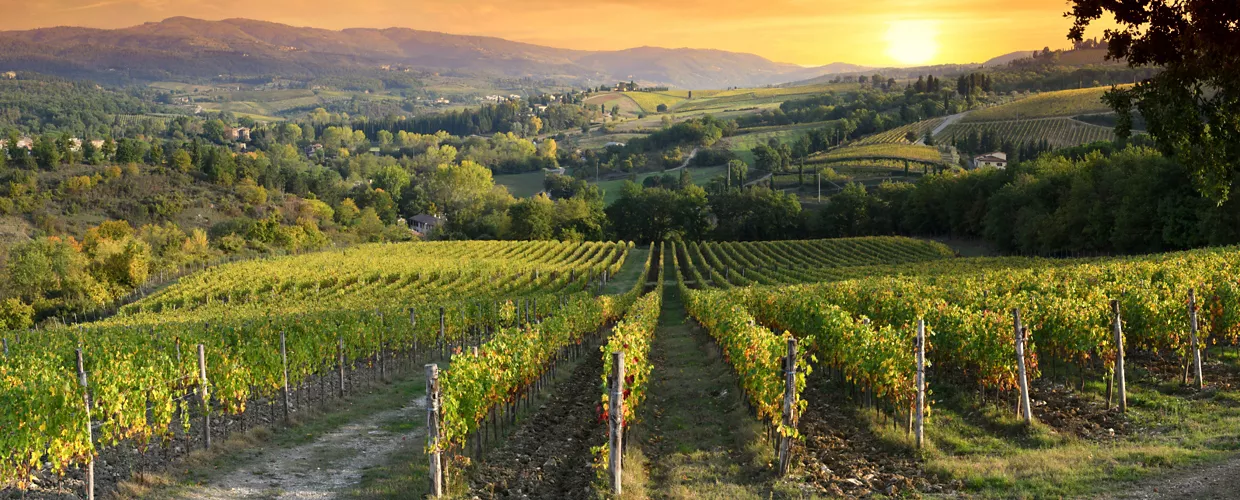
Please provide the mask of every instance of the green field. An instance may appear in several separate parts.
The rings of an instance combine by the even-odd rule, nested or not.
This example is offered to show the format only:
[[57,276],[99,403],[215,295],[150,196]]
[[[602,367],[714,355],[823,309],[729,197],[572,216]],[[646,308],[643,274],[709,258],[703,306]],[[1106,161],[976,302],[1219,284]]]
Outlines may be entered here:
[[602,149],[607,143],[614,142],[627,143],[630,139],[646,137],[648,134],[632,133],[618,133],[604,134],[592,133],[584,136],[580,135],[572,136],[573,144],[582,149]]
[[973,111],[962,119],[963,122],[978,122],[1068,116],[1107,112],[1111,109],[1101,101],[1102,96],[1111,87],[1094,87],[1090,88],[1041,93],[1009,103]]
[[669,109],[686,100],[687,92],[682,92],[678,94],[674,94],[670,92],[625,92],[623,94],[631,99],[643,110],[647,113],[656,113],[659,104],[665,104]]
[[541,171],[518,174],[509,174],[497,175],[493,176],[495,184],[505,186],[513,196],[521,198],[526,197],[530,197],[544,190],[544,185],[545,173]]

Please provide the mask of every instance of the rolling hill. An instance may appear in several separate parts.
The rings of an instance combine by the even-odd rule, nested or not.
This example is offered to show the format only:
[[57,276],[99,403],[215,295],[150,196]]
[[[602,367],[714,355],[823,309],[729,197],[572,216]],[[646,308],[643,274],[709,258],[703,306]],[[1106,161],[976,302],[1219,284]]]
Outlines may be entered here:
[[116,30],[69,27],[0,32],[0,69],[33,71],[67,77],[141,81],[223,79],[305,78],[332,75],[357,75],[360,69],[379,74],[383,66],[504,77],[530,77],[594,83],[634,80],[644,83],[687,88],[719,88],[777,84],[845,70],[850,66],[833,65],[814,68],[774,62],[756,55],[715,50],[645,47],[611,51],[583,51],[542,46],[490,37],[458,35],[401,28],[326,30],[244,19],[213,21],[179,17]]

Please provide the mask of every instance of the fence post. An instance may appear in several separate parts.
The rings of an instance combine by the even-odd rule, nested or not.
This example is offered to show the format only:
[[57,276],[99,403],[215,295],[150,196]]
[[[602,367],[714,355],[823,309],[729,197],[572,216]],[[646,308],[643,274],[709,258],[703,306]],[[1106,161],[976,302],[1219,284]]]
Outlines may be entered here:
[[383,331],[382,314],[380,314],[380,326],[378,334],[379,340],[379,348],[378,352],[379,360],[380,378],[382,383],[387,383],[388,380],[386,368],[386,364],[385,347]]
[[3,345],[3,352],[5,357],[8,357],[9,353],[8,339],[3,337],[0,341]]
[[1022,325],[1020,317],[1020,310],[1017,308],[1012,310],[1014,323],[1015,339],[1015,344],[1018,372],[1018,384],[1020,391],[1020,399],[1019,408],[1021,416],[1026,424],[1032,424],[1032,417],[1024,351],[1025,343],[1025,335],[1026,331]]
[[343,335],[338,336],[338,373],[339,385],[338,396],[343,399],[345,395],[345,369],[344,367],[345,363],[344,344]]
[[413,332],[413,336],[412,347],[413,351],[412,356],[416,363],[418,351],[418,341],[416,331],[417,322],[416,319],[416,308],[411,307],[409,310],[411,327],[411,331]]
[[[86,374],[84,367],[82,350],[80,348],[76,350],[76,361],[80,384],[83,390],[83,395],[87,418],[87,436],[92,448],[90,452],[91,456],[87,466],[86,492],[88,500],[93,500],[95,497],[94,465],[93,434],[91,414],[91,402]],[[6,356],[7,354],[7,341],[6,343]]]
[[[793,337],[787,340],[787,353],[784,363],[785,390],[782,417],[782,426],[786,429],[790,429],[795,426],[794,411],[795,413],[797,340]],[[779,446],[779,476],[785,475],[791,461],[790,452],[791,436],[786,435],[786,430],[781,430]]]
[[438,366],[434,363],[425,365],[427,385],[427,427],[428,445],[431,451],[429,458],[429,472],[431,480],[431,495],[437,499],[443,496],[443,474],[441,458],[439,422],[440,402],[438,371]]
[[284,420],[286,424],[290,423],[290,398],[288,376],[288,366],[286,346],[286,335],[284,331],[280,331],[280,349],[282,364],[283,381],[282,386],[283,412]]
[[916,448],[922,449],[924,442],[924,416],[926,389],[925,374],[925,327],[923,319],[919,319],[917,324],[916,353],[916,390],[915,429]]
[[209,402],[209,392],[207,383],[205,349],[203,344],[197,344],[200,385],[200,398],[203,409],[203,426],[204,448],[209,449],[211,445],[211,426]]
[[440,358],[443,359],[446,339],[445,318],[445,311],[443,306],[439,306],[439,322],[440,324],[438,337],[438,342],[440,353]]
[[1126,383],[1124,361],[1124,350],[1122,326],[1119,304],[1118,300],[1111,300],[1110,304],[1113,317],[1113,328],[1114,340],[1116,348],[1116,361],[1115,370],[1116,382],[1118,393],[1120,413],[1126,412]]
[[1198,335],[1198,321],[1196,301],[1194,288],[1189,288],[1189,295],[1190,336],[1194,370],[1196,381],[1196,385],[1198,389],[1204,388],[1201,362],[1200,347]]
[[619,496],[622,492],[622,463],[623,429],[624,424],[623,413],[624,406],[623,401],[625,375],[624,370],[624,352],[614,352],[612,356],[613,373],[609,398],[610,433],[609,440],[609,465],[611,476],[612,492]]

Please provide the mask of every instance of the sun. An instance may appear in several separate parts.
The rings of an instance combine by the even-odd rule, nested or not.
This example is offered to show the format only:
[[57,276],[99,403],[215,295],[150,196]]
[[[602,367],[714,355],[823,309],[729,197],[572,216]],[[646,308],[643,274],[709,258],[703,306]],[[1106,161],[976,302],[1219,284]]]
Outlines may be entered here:
[[888,45],[886,54],[894,60],[907,65],[916,65],[928,63],[937,55],[939,48],[937,39],[939,32],[937,21],[925,20],[900,20],[890,22],[886,37]]

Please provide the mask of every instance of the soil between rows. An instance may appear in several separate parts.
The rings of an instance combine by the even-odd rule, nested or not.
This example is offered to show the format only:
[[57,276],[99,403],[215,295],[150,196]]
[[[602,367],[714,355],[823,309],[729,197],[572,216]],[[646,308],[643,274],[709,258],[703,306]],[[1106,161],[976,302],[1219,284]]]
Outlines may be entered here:
[[550,384],[548,400],[535,410],[500,447],[490,452],[470,473],[470,495],[482,499],[507,498],[556,498],[563,499],[596,498],[597,494],[593,485],[596,475],[593,466],[592,446],[600,445],[607,439],[606,428],[600,423],[598,410],[602,369],[602,359],[595,348],[586,348],[569,376]]

